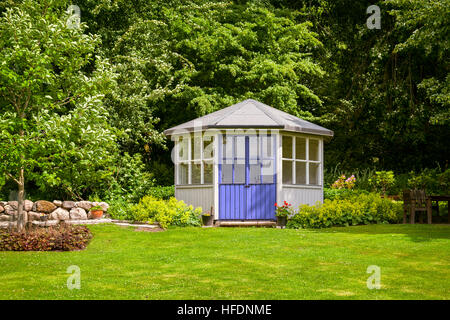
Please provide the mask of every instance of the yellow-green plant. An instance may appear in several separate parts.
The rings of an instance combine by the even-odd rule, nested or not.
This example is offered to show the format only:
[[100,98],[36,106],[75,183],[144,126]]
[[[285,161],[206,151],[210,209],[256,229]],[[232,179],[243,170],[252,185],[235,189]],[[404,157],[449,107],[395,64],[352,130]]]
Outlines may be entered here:
[[398,223],[402,215],[402,204],[389,199],[381,198],[379,194],[361,194],[352,198],[345,199],[325,200],[324,203],[318,203],[314,206],[304,205],[300,206],[298,211],[288,222],[287,227],[294,228],[321,228],[335,226],[343,226],[378,223]]
[[146,222],[152,223],[157,222],[164,228],[171,226],[200,226],[201,222],[200,217],[202,213],[202,207],[194,208],[191,206],[186,205],[183,201],[179,201],[173,197],[168,200],[158,199],[152,196],[144,196],[137,205],[133,206],[132,211],[132,216],[135,221]]

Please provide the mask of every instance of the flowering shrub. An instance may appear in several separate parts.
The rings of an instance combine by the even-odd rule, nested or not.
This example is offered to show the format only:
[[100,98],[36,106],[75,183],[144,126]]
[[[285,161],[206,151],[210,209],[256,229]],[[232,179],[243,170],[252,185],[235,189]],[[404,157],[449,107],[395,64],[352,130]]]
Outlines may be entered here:
[[394,174],[392,171],[376,171],[373,177],[369,179],[369,181],[374,188],[378,191],[381,191],[382,194],[385,195],[389,189],[395,183],[395,179]]
[[342,189],[344,188],[349,189],[353,189],[354,185],[355,187],[356,179],[354,175],[352,175],[348,178],[347,179],[345,175],[341,175],[332,185],[331,187],[334,189]]
[[318,203],[316,206],[303,205],[299,207],[299,211],[287,222],[287,228],[321,228],[335,226],[343,226],[378,223],[397,223],[401,221],[402,215],[402,204],[388,199],[382,198],[377,194],[361,194],[359,195],[345,199],[325,200],[323,204]]
[[282,206],[278,206],[277,202],[276,204],[275,202],[276,212],[276,216],[282,217],[286,217],[293,213],[292,204],[290,204],[285,201],[284,202]]
[[0,229],[0,251],[51,251],[56,250],[63,251],[67,251],[84,249],[92,238],[92,234],[88,228],[84,226],[72,225],[57,225],[57,226],[45,228],[38,228],[31,230],[24,230],[20,232],[16,231],[10,231],[6,229]]
[[143,222],[158,222],[163,228],[167,228],[169,226],[201,226],[201,220],[202,208],[200,207],[195,209],[191,206],[186,205],[183,201],[179,201],[173,197],[168,200],[158,199],[152,196],[144,196],[137,205],[134,205],[131,210],[131,215],[133,220]]

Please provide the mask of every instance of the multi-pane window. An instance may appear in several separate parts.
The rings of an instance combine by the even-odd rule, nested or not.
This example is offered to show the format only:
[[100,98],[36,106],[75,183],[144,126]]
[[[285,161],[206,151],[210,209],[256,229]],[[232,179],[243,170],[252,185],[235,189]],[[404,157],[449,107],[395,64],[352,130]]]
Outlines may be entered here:
[[282,180],[283,184],[308,185],[321,185],[321,179],[320,173],[321,166],[321,154],[320,150],[321,146],[321,140],[307,137],[291,136],[282,136]]
[[196,184],[213,184],[213,172],[214,140],[213,136],[196,134],[180,136],[177,143],[177,149],[176,153],[177,157],[176,161],[177,171],[177,185]]
[[240,135],[226,135],[222,135],[220,155],[221,159],[220,168],[220,183],[225,184],[270,184],[275,183],[275,163],[274,140],[274,136],[269,134],[267,135],[258,134]]

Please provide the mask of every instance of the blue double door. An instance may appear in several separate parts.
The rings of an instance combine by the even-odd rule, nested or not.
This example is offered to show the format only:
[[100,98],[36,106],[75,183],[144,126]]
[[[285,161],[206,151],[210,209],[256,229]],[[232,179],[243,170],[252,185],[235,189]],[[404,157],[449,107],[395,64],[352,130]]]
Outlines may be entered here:
[[276,152],[275,139],[274,135],[258,134],[252,135],[222,135],[220,140],[219,161],[219,220],[275,220],[276,187]]

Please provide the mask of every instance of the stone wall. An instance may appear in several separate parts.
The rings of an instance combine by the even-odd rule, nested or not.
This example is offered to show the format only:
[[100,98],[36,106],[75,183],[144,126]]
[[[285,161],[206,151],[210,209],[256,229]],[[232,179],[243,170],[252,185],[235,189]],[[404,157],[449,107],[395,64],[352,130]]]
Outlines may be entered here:
[[[97,205],[103,208],[105,214],[110,206],[106,202],[101,202],[80,201],[78,202],[70,201],[62,201],[56,200],[52,202],[41,200],[34,202],[29,200],[25,200],[23,208],[28,215],[28,220],[30,221],[41,220],[40,216],[46,216],[48,220],[81,220],[92,219],[89,209]],[[12,221],[17,220],[18,208],[18,201],[12,201],[4,202],[0,201],[0,222],[5,221]]]

